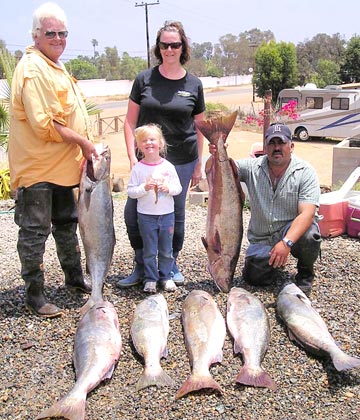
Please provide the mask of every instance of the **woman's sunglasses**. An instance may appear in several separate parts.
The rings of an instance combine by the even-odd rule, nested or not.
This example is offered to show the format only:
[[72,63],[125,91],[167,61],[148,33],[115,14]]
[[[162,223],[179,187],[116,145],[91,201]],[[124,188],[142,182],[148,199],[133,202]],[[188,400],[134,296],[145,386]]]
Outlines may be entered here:
[[163,50],[167,50],[170,46],[171,49],[178,49],[182,46],[182,42],[175,42],[169,43],[163,42],[159,42],[159,48]]

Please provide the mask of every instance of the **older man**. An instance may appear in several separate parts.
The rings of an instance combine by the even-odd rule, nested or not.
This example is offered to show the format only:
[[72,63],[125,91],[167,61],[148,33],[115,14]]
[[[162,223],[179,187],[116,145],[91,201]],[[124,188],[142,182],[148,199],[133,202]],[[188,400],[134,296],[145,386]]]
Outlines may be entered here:
[[52,231],[56,244],[58,257],[65,276],[65,285],[86,292],[90,292],[90,287],[85,283],[81,266],[77,234],[77,210],[73,195],[73,188],[79,184],[80,176],[80,167],[83,156],[88,159],[97,154],[91,139],[86,108],[78,88],[59,59],[65,49],[68,33],[66,15],[60,7],[52,3],[46,3],[34,11],[32,33],[34,45],[27,48],[14,73],[11,91],[9,157],[11,181],[12,188],[17,190],[15,221],[19,225],[18,249],[21,265],[21,275],[25,282],[26,290],[25,306],[40,317],[54,317],[62,314],[62,310],[55,305],[48,302],[44,293],[44,273],[43,256],[48,235]]

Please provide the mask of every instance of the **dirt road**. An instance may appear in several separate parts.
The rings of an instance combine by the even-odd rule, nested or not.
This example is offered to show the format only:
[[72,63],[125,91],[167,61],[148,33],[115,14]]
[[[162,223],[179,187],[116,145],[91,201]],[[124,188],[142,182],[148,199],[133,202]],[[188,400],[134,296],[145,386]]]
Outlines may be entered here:
[[[295,141],[295,146],[294,153],[314,166],[317,171],[321,185],[327,186],[331,186],[332,178],[332,166],[333,146],[338,142],[330,141],[317,141],[303,142]],[[211,91],[205,92],[205,96],[206,102],[223,103],[231,110],[235,110],[239,109],[245,112],[251,112],[251,110],[259,111],[264,106],[260,100],[252,104],[252,90],[251,86],[240,86],[238,87],[224,88]],[[230,134],[228,140],[228,153],[232,158],[237,159],[248,157],[253,143],[262,142],[262,132],[257,132],[249,131],[249,127],[244,125],[235,127]],[[122,177],[126,183],[129,176],[129,165],[126,152],[123,130],[118,133],[114,134],[106,134],[100,140],[109,145],[112,152],[112,173],[117,177]],[[108,108],[100,115],[105,116],[125,115],[127,107],[123,105],[118,107]],[[204,152],[204,156],[208,155],[207,145],[205,145]]]

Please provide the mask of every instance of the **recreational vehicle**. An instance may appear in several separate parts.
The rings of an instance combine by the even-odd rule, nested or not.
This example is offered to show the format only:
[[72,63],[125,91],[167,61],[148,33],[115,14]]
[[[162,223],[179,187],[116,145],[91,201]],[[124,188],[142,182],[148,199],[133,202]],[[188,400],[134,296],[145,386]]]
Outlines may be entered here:
[[302,141],[306,141],[313,137],[326,137],[343,138],[360,136],[360,90],[347,88],[340,86],[328,86],[323,89],[311,85],[300,88],[286,89],[281,90],[278,96],[277,105],[277,109],[279,109],[291,101],[296,101],[297,105],[296,109],[297,119],[286,117],[281,121],[288,125],[292,132],[294,137]]

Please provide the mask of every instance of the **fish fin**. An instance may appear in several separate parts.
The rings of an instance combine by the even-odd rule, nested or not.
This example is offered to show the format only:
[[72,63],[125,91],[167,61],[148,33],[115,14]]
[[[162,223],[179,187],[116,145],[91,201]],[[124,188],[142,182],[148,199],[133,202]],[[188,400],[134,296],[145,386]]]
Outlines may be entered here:
[[264,387],[268,388],[272,390],[276,390],[276,384],[269,375],[269,374],[260,367],[256,369],[251,368],[245,365],[240,371],[236,378],[236,382],[241,384],[248,385],[256,387]]
[[346,354],[345,352],[341,351],[332,356],[332,361],[337,371],[341,371],[348,370],[356,368],[360,368],[360,359]]
[[36,420],[47,418],[58,417],[63,417],[69,420],[81,420],[85,419],[86,394],[83,398],[77,398],[69,396],[64,397],[55,403],[49,408],[40,413],[35,419]]
[[159,370],[155,373],[148,372],[145,368],[144,370],[138,381],[136,385],[136,390],[139,391],[150,386],[158,386],[171,387],[175,385],[175,383],[172,379],[163,369]]
[[242,352],[242,347],[240,347],[238,343],[236,342],[238,341],[234,341],[234,353],[237,354]]
[[168,356],[168,349],[166,345],[165,348],[164,348],[162,353],[161,354],[161,358],[167,358]]
[[115,363],[109,368],[108,372],[104,375],[103,380],[112,378],[113,373],[115,368],[115,364],[117,363]]
[[102,297],[98,299],[95,299],[93,295],[90,295],[90,296],[87,301],[80,309],[80,314],[82,318],[93,306],[94,306],[98,303],[102,302],[104,301]]
[[217,254],[221,254],[222,248],[220,235],[218,230],[217,229],[214,235],[214,245],[213,249]]
[[209,375],[205,376],[200,376],[190,375],[180,388],[177,393],[175,397],[176,400],[182,397],[191,392],[200,390],[205,388],[209,388],[214,389],[223,394],[223,391],[219,384]]
[[242,189],[241,184],[239,178],[238,169],[233,159],[229,157],[229,161],[234,175],[236,180],[236,185],[240,199],[241,206],[243,206],[245,201],[245,195]]
[[217,363],[221,363],[223,359],[223,354],[222,349],[213,359],[211,363],[213,364]]
[[101,293],[100,293],[93,288],[93,290],[91,294],[86,302],[80,309],[80,314],[82,318],[91,308],[99,303],[103,302],[105,301],[103,296],[101,291]]
[[237,116],[237,110],[231,114],[227,116],[223,116],[219,118],[212,119],[200,121],[195,121],[195,125],[204,136],[211,142],[212,133],[221,132],[224,136],[223,140],[225,141],[233,126],[236,120]]
[[208,243],[205,237],[201,237],[201,240],[206,250],[207,248],[208,250]]
[[205,174],[208,174],[210,172],[214,162],[214,160],[213,156],[210,156],[207,160],[205,164]]
[[95,304],[95,303],[90,297],[86,303],[80,308],[80,314],[82,318]]

